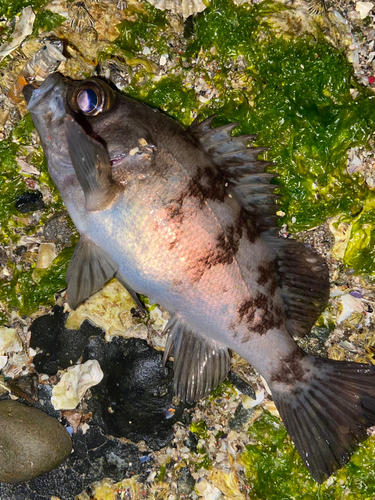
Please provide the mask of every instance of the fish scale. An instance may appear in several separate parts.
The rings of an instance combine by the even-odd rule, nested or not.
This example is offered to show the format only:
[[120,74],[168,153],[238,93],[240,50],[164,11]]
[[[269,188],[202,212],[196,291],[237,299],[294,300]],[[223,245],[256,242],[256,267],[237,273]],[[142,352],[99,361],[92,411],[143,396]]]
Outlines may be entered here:
[[115,92],[98,78],[76,83],[53,73],[39,88],[25,87],[24,94],[47,158],[50,173],[81,236],[66,274],[68,303],[74,309],[113,277],[118,279],[142,309],[138,293],[147,294],[151,302],[157,302],[171,312],[164,358],[174,356],[174,389],[181,400],[192,401],[204,397],[226,377],[230,366],[229,349],[234,350],[257,369],[269,384],[276,407],[306,466],[316,481],[321,482],[347,461],[358,442],[366,438],[366,428],[375,424],[375,367],[357,363],[340,362],[308,355],[298,348],[292,337],[306,335],[326,306],[329,293],[328,269],[323,259],[308,246],[296,241],[277,237],[277,198],[269,181],[276,175],[264,172],[269,163],[257,158],[264,148],[247,147],[253,136],[231,136],[235,124],[212,128],[213,117],[201,122],[195,121],[187,130],[158,111]]

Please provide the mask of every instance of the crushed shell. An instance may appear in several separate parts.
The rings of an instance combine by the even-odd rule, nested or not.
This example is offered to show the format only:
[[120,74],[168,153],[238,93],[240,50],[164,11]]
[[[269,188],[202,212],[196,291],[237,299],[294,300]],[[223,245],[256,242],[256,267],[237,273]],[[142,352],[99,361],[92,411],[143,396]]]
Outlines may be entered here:
[[87,319],[94,325],[101,328],[105,331],[105,340],[110,341],[114,336],[133,337],[147,339],[147,329],[145,325],[136,322],[133,318],[131,311],[136,306],[132,299],[128,293],[116,279],[104,286],[102,290],[93,295],[82,304],[74,311],[70,312],[65,325],[69,329],[79,329],[82,323]]
[[2,327],[0,329],[0,355],[4,356],[6,354],[10,354],[10,353],[22,351],[22,342],[16,330],[12,328]]

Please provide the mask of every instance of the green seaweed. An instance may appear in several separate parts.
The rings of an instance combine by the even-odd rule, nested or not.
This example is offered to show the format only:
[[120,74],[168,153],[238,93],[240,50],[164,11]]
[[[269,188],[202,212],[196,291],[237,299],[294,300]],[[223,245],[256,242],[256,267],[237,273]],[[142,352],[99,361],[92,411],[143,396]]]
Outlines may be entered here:
[[8,265],[11,269],[13,274],[12,279],[8,281],[0,280],[2,302],[9,310],[18,309],[20,314],[29,315],[37,310],[40,305],[52,305],[55,303],[54,294],[58,291],[66,288],[65,274],[74,250],[74,246],[63,249],[53,261],[49,268],[41,270],[36,270],[34,265],[31,269],[25,270],[23,266],[8,262]]
[[47,9],[37,13],[34,23],[32,35],[37,36],[40,31],[44,31],[48,32],[64,23],[66,20],[66,18]]
[[128,8],[127,15],[136,15],[136,20],[132,21],[126,19],[116,26],[120,34],[114,43],[117,47],[121,49],[127,57],[131,56],[136,52],[142,51],[142,45],[149,43],[152,46],[157,46],[159,53],[167,49],[167,43],[165,33],[167,25],[167,20],[165,14],[161,11],[153,7],[149,3],[144,3],[141,10],[134,5]]
[[373,498],[375,491],[375,474],[372,458],[375,452],[375,438],[373,437],[362,443],[352,457],[348,465],[339,470],[330,480],[320,485],[314,481],[303,464],[301,459],[281,421],[266,411],[262,417],[251,426],[248,431],[251,439],[255,444],[247,445],[242,457],[250,490],[250,499],[255,500],[278,500],[282,499],[287,500],[316,500],[345,499],[349,500],[360,499],[365,500]]
[[346,266],[354,269],[356,273],[361,274],[370,273],[375,274],[375,209],[371,209],[367,211],[364,210],[354,221],[351,230],[350,239],[347,246],[343,260]]
[[208,437],[207,428],[208,430],[207,425],[205,421],[204,420],[200,420],[200,421],[191,424],[190,429],[190,431],[197,435],[198,437],[206,439]]
[[2,0],[0,3],[0,16],[8,19],[12,19],[16,15],[22,11],[25,7],[30,6],[33,8],[34,12],[38,9],[42,8],[42,7],[48,3],[48,0]]

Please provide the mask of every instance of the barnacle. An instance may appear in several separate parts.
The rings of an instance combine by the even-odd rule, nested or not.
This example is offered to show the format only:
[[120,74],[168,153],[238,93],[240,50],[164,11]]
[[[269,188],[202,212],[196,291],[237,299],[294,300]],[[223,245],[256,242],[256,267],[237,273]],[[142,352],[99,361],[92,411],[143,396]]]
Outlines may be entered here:
[[87,27],[93,27],[94,21],[85,3],[81,1],[76,1],[71,4],[69,8],[69,14],[71,18],[71,27],[75,32],[80,33]]
[[326,8],[325,1],[323,0],[305,0],[305,2],[310,13],[314,15],[322,15],[326,12]]

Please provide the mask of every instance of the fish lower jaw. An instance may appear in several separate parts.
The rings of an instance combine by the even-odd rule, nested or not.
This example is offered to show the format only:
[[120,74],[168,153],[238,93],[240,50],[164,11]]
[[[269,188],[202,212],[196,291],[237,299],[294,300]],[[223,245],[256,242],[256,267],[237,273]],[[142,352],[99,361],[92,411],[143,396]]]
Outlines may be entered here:
[[117,164],[123,160],[127,155],[126,153],[121,153],[123,154],[114,155],[114,156],[110,158],[110,162],[111,166],[113,166]]

